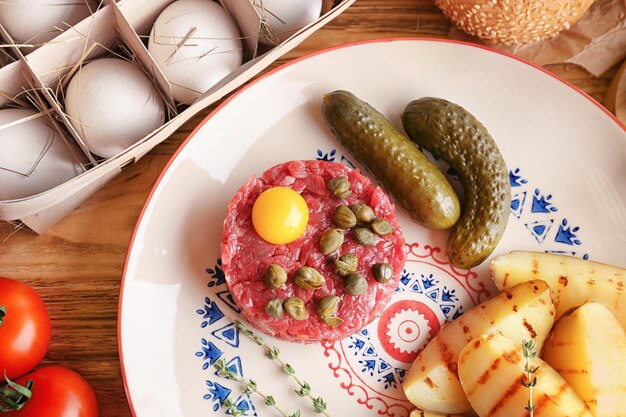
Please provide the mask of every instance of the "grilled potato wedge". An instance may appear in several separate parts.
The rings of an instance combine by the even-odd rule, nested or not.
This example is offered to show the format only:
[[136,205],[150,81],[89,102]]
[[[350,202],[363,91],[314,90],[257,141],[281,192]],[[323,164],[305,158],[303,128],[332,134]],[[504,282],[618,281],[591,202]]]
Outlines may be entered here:
[[626,333],[610,310],[600,303],[587,303],[561,318],[555,325],[551,335],[545,345],[543,359],[557,371],[572,387],[587,405],[595,417],[626,417]]
[[519,284],[503,292],[468,311],[451,323],[443,327],[418,356],[404,378],[403,389],[408,399],[419,409],[440,414],[461,414],[471,412],[471,407],[463,391],[457,375],[457,362],[460,352],[471,339],[486,333],[501,333],[518,343],[525,339],[533,339],[540,349],[553,324],[555,311],[552,302],[550,289],[544,281],[531,281]]
[[491,262],[490,266],[495,284],[501,290],[528,280],[540,279],[546,281],[553,292],[557,315],[557,319],[566,311],[590,301],[602,303],[613,311],[622,326],[626,329],[626,269],[568,256],[534,252],[517,251],[494,257]]
[[[530,396],[530,390],[521,384],[525,373],[526,359],[523,354],[522,345],[499,334],[481,335],[468,343],[459,356],[458,371],[461,384],[474,411],[481,417],[527,417],[529,413],[526,409]],[[537,357],[531,360],[531,367],[538,367],[534,375],[538,381],[532,390],[533,399],[532,403],[536,408],[535,416],[564,417],[592,417],[591,412],[568,383],[553,369]]]

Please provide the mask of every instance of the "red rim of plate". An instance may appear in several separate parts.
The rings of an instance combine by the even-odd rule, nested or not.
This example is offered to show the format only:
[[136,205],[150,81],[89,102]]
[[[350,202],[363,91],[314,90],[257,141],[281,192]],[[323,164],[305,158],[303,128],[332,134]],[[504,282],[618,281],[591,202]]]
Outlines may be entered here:
[[117,326],[119,355],[121,374],[128,403],[132,416],[137,417],[132,400],[125,371],[121,327],[124,286],[132,248],[147,207],[154,196],[155,191],[173,162],[185,146],[208,121],[235,98],[257,83],[295,64],[313,57],[340,49],[348,48],[354,46],[372,43],[381,43],[401,41],[419,41],[449,43],[463,45],[488,51],[508,57],[527,65],[548,75],[577,92],[601,110],[622,128],[626,132],[626,126],[602,105],[589,95],[574,85],[538,65],[518,57],[512,54],[485,46],[466,42],[447,39],[418,37],[408,37],[404,38],[386,38],[352,42],[334,46],[302,56],[280,66],[253,80],[225,100],[199,123],[183,142],[172,156],[157,178],[143,207],[134,229],[124,266],[120,287],[120,291],[118,303],[118,322]]

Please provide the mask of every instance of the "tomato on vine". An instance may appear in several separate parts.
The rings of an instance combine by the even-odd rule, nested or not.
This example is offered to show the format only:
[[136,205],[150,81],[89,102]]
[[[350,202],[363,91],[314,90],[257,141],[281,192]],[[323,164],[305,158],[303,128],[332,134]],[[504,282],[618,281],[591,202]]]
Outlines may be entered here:
[[93,389],[83,377],[70,369],[58,366],[51,366],[39,369],[13,382],[7,379],[7,384],[0,391],[0,415],[10,417],[98,417],[97,400]]

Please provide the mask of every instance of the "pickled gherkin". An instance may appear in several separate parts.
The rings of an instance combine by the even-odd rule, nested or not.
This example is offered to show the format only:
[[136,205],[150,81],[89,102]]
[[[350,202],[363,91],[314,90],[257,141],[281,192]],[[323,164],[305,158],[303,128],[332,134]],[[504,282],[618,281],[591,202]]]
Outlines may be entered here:
[[460,214],[460,202],[453,189],[443,174],[406,136],[399,131],[378,111],[349,92],[340,90],[326,94],[323,99],[322,112],[325,120],[341,144],[347,148],[357,161],[366,167],[414,220],[428,228],[439,230],[450,229],[457,221]]
[[411,140],[444,160],[455,169],[464,188],[464,199],[461,217],[448,236],[446,251],[451,264],[459,268],[469,268],[479,264],[491,254],[500,240],[506,227],[510,210],[511,198],[510,184],[506,164],[495,142],[485,127],[471,114],[460,106],[440,98],[424,97],[409,103],[402,116],[403,126]]

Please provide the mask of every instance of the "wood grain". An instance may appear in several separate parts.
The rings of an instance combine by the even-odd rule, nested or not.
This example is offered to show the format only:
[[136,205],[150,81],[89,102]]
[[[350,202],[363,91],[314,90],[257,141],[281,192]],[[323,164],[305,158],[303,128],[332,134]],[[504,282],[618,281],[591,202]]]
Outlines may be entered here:
[[[131,413],[127,404],[119,366],[117,344],[117,309],[120,281],[127,250],[136,221],[154,183],[169,159],[191,130],[212,109],[207,109],[189,122],[137,163],[126,170],[45,235],[39,236],[26,230],[15,231],[9,223],[0,223],[0,274],[22,280],[39,290],[47,304],[53,322],[53,342],[44,364],[60,364],[71,367],[82,374],[92,383],[98,397],[101,417],[129,417]],[[350,9],[271,67],[308,53],[347,42],[384,37],[447,37],[451,25],[430,0],[358,0]],[[577,86],[600,102],[604,101],[607,88],[617,68],[612,69],[604,77],[596,78],[574,65],[551,65],[546,68]]]

